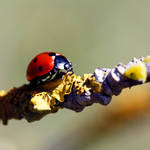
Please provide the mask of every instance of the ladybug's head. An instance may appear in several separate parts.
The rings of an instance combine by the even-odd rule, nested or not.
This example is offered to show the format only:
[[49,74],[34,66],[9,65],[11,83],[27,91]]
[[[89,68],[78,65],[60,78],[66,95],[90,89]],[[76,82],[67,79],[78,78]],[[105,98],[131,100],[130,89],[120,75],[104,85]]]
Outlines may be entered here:
[[55,59],[54,63],[55,69],[58,69],[60,71],[58,72],[66,73],[71,71],[72,73],[73,71],[72,64],[69,60],[68,61],[66,57],[62,55],[59,55],[55,57]]

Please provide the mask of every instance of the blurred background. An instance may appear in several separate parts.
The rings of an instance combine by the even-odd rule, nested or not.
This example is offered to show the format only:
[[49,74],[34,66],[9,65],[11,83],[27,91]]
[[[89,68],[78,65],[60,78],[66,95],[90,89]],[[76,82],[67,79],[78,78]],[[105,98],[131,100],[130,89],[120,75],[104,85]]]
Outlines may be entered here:
[[[62,53],[71,60],[74,66],[74,70],[76,74],[81,75],[84,73],[92,73],[96,67],[112,67],[120,62],[126,63],[134,57],[150,55],[150,1],[146,0],[112,0],[41,0],[0,0],[0,66],[1,70],[0,77],[0,89],[7,90],[15,86],[19,86],[27,82],[25,76],[26,72],[26,68],[30,60],[38,53],[46,51],[56,51]],[[86,108],[83,112],[79,113],[64,109],[55,114],[49,115],[39,121],[33,123],[29,123],[25,120],[20,121],[14,120],[9,121],[8,126],[0,125],[0,149],[7,150],[72,150],[124,150],[128,149],[145,150],[149,150],[150,144],[149,140],[150,138],[150,101],[149,103],[150,96],[149,92],[150,84],[144,85],[124,90],[121,95],[117,97],[113,97],[111,104],[107,106],[96,104]]]

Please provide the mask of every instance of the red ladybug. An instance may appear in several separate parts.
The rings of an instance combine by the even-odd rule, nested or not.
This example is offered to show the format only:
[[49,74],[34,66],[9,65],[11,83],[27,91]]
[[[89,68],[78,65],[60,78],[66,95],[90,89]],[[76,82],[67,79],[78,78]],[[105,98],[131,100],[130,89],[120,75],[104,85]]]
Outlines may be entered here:
[[61,54],[54,52],[44,52],[34,57],[29,64],[27,70],[27,80],[31,82],[36,81],[34,82],[39,83],[52,80],[52,79],[61,78],[62,76],[63,75],[70,71],[74,72],[73,71],[72,65],[71,63],[66,57]]

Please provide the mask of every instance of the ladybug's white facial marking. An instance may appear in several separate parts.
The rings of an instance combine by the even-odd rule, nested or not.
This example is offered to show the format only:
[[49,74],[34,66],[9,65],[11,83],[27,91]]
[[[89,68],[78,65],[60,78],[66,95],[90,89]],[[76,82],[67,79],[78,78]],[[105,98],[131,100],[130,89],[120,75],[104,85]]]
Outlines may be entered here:
[[64,67],[67,72],[72,71],[73,71],[72,64],[73,63],[69,62],[65,64]]
[[64,68],[64,63],[59,63],[58,65],[58,69],[63,70]]

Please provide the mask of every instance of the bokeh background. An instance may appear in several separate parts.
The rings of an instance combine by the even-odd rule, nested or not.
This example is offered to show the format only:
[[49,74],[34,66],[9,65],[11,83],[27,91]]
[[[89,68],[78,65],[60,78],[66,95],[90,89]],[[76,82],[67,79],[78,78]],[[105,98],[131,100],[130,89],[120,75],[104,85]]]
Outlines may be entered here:
[[[150,54],[150,0],[91,0],[12,0],[0,0],[0,89],[9,90],[9,88],[27,83],[25,75],[27,66],[32,57],[40,52],[49,51],[56,51],[62,53],[72,61],[75,73],[81,75],[84,73],[92,73],[96,67],[112,67],[120,62],[126,63],[134,57],[145,56]],[[135,87],[130,90],[124,90],[121,95],[117,97],[113,97],[112,102],[109,106],[103,106],[96,104],[86,108],[83,112],[77,113],[67,110],[61,110],[55,114],[49,115],[37,122],[29,123],[24,120],[20,121],[14,120],[9,121],[8,126],[0,125],[0,149],[7,150],[88,150],[124,150],[128,149],[145,150],[149,150],[150,144],[149,140],[150,138],[150,101],[149,103],[150,96],[149,92],[150,84]]]

